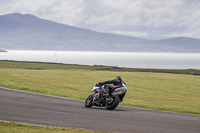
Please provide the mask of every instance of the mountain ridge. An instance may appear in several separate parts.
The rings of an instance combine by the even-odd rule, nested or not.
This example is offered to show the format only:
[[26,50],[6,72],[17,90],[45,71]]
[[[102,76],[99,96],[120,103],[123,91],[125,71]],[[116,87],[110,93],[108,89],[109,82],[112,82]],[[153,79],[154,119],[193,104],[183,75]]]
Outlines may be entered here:
[[0,48],[0,52],[6,52],[8,51],[2,50]]
[[148,40],[135,37],[126,36],[122,35],[107,33],[103,33],[99,32],[67,25],[39,18],[33,15],[27,14],[14,13],[0,16],[0,49],[21,50],[53,50],[86,51],[107,51],[142,52],[179,52],[200,53],[200,39],[191,38],[187,37],[178,37],[160,40]]

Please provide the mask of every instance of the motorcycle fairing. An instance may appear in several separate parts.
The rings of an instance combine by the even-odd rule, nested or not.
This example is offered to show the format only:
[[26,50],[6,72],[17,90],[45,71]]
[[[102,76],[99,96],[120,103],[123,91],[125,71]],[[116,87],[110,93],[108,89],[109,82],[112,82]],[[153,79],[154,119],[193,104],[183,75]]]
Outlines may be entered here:
[[99,92],[93,95],[93,103],[94,101],[99,99],[100,95],[103,95],[101,94],[103,93]]

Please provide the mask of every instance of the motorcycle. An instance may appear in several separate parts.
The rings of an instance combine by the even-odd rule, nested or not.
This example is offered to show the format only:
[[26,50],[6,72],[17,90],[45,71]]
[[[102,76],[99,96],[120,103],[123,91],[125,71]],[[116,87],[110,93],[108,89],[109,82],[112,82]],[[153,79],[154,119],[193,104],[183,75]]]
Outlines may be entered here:
[[89,108],[93,106],[106,107],[106,109],[110,110],[114,110],[118,105],[121,101],[122,102],[124,97],[127,90],[127,88],[125,84],[123,84],[123,86],[119,88],[118,87],[114,87],[109,94],[110,95],[106,97],[104,94],[105,92],[105,85],[99,86],[101,85],[96,84],[93,88],[92,90],[92,94],[86,99],[85,103],[85,107]]

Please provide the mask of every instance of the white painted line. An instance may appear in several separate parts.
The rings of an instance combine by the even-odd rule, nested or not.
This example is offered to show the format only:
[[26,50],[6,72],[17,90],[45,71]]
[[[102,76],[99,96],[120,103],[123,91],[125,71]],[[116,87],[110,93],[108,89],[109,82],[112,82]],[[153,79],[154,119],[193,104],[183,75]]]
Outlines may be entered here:
[[36,93],[24,91],[13,89],[2,87],[0,87],[0,89],[2,89],[14,91],[25,93],[36,95],[39,95],[44,96],[57,98],[69,100],[79,101],[83,101],[85,100],[80,100],[76,99],[68,98],[56,96],[48,95]]
[[58,128],[62,128],[64,127],[59,127],[49,126],[36,124],[32,124],[28,123],[18,122],[10,121],[0,120],[0,122],[6,123],[10,123],[21,124],[34,126],[41,127],[49,127]]
[[160,112],[168,113],[175,114],[184,115],[195,116],[199,116],[200,118],[200,115],[194,114],[182,113],[174,112],[159,110],[157,110],[144,108],[132,107],[128,106],[118,105],[125,108],[137,109],[149,111]]

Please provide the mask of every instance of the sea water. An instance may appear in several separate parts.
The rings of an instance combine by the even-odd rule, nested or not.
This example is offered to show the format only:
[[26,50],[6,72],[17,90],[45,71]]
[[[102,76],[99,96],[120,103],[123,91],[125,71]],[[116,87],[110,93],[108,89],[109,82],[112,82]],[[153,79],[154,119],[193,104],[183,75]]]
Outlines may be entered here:
[[107,52],[85,51],[39,51],[17,50],[8,50],[8,52],[0,52],[0,60],[8,60],[23,61],[44,62],[58,63],[69,64],[92,65],[96,65],[115,66],[119,67],[138,68],[148,68],[169,69],[200,69],[200,53],[151,53],[129,52]]

